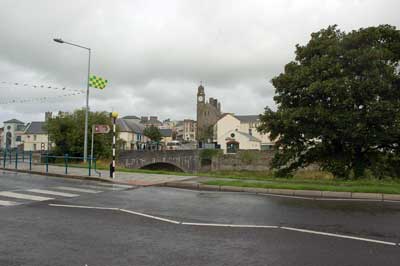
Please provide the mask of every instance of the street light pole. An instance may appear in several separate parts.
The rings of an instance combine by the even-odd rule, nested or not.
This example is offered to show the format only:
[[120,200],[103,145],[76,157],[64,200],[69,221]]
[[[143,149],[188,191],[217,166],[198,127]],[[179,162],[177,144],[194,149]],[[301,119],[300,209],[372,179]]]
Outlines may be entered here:
[[65,41],[60,38],[55,38],[54,41],[58,43],[63,43],[78,47],[84,49],[88,50],[88,68],[87,81],[86,100],[85,117],[85,121],[84,140],[84,162],[88,161],[87,160],[87,156],[88,130],[88,123],[89,103],[89,87],[90,73],[91,53],[91,49],[83,46],[68,42]]

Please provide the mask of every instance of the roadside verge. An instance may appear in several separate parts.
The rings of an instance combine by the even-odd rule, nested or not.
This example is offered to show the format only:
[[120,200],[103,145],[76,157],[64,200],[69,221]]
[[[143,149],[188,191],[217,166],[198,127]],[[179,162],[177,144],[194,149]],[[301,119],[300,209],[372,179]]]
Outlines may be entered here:
[[199,183],[195,182],[167,182],[158,186],[162,186],[186,189],[195,190],[215,191],[228,192],[243,192],[257,194],[264,194],[279,195],[291,197],[296,197],[300,198],[305,197],[314,199],[318,198],[335,199],[343,199],[364,200],[383,201],[387,201],[400,202],[400,195],[398,194],[370,193],[352,192],[318,191],[320,190],[303,190],[283,189],[263,188],[241,187],[231,186],[209,185]]

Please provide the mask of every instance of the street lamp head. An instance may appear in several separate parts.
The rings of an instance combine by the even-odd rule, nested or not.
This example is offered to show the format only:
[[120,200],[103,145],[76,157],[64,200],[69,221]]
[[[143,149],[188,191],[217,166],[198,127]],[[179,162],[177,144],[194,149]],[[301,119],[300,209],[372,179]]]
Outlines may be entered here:
[[118,113],[114,111],[115,112],[111,112],[111,114],[110,114],[112,118],[117,118],[118,117]]
[[60,38],[54,38],[53,40],[56,42],[60,43],[64,43],[64,41]]

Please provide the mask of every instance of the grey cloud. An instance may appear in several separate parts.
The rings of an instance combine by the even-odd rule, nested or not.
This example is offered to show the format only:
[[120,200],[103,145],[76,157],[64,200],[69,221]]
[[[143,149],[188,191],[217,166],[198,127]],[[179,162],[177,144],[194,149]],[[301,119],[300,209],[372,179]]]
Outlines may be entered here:
[[[43,0],[29,1],[3,0],[0,5],[0,33],[2,37],[0,44],[0,80],[49,84],[84,89],[86,80],[87,52],[78,48],[54,43],[51,38],[57,37],[91,47],[92,51],[92,72],[108,79],[110,83],[104,91],[91,90],[91,109],[96,110],[109,110],[113,108],[124,114],[155,114],[162,117],[181,118],[195,116],[195,96],[199,81],[204,80],[207,96],[220,98],[224,111],[245,114],[260,113],[266,105],[273,106],[274,89],[269,81],[283,70],[283,65],[294,59],[294,46],[298,43],[305,44],[309,38],[310,33],[332,24],[338,24],[341,29],[348,30],[386,23],[399,26],[398,12],[400,5],[396,0],[377,1],[373,0],[334,0],[232,1],[228,0],[200,1],[57,1]],[[49,110],[82,108],[85,96],[63,98],[57,103],[9,105],[0,105],[0,119],[6,120],[12,116],[41,118],[44,111]],[[9,90],[0,88],[1,97],[23,97],[56,93],[42,90],[26,91],[21,89]]]

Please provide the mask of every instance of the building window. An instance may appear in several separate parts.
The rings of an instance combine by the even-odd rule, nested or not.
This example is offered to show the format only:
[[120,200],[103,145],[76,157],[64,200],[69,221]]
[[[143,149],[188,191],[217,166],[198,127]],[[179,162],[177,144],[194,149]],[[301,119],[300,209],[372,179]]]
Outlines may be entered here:
[[33,150],[36,151],[37,149],[37,145],[35,144],[33,144]]
[[37,135],[33,135],[33,140],[36,141],[37,139]]
[[16,141],[19,142],[21,141],[21,136],[16,136]]
[[249,128],[249,135],[253,136],[252,135],[252,128]]

